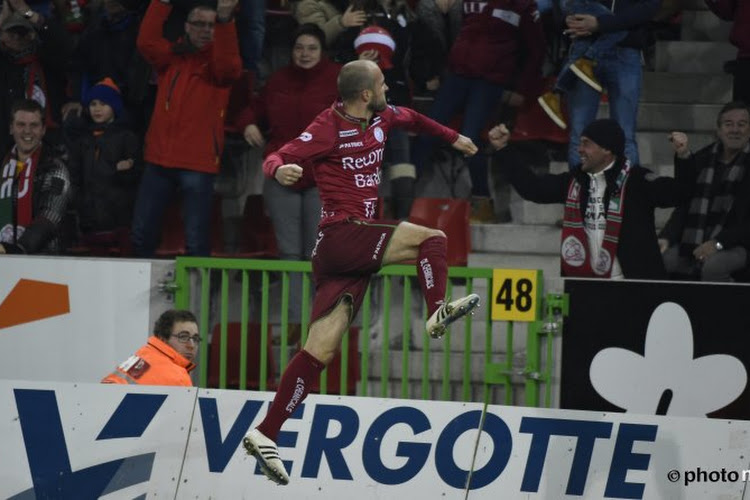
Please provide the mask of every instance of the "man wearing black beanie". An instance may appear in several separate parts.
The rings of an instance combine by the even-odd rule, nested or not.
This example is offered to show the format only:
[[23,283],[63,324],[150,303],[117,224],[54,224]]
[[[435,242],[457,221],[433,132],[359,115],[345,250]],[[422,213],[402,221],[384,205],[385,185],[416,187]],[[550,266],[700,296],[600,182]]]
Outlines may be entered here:
[[[584,128],[577,151],[581,159],[580,169],[559,174],[537,176],[518,161],[510,161],[507,166],[501,165],[508,179],[522,197],[537,203],[565,203],[561,244],[561,272],[562,276],[616,279],[666,279],[666,273],[657,242],[653,208],[675,206],[688,197],[690,192],[689,182],[677,173],[677,178],[658,177],[648,170],[631,164],[625,156],[625,134],[617,122],[610,119],[600,119],[592,122]],[[493,127],[489,134],[490,143],[498,150],[506,147],[510,133],[503,124]]]

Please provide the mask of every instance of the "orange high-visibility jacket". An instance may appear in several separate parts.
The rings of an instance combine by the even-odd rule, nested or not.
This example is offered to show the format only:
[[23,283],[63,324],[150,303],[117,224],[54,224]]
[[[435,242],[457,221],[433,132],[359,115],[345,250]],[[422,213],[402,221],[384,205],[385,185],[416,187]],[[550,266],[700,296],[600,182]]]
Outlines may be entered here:
[[139,349],[136,353],[118,366],[113,372],[102,379],[101,383],[153,385],[178,386],[193,386],[189,373],[196,366],[191,362],[179,354],[166,343],[155,336],[151,336],[145,345]]

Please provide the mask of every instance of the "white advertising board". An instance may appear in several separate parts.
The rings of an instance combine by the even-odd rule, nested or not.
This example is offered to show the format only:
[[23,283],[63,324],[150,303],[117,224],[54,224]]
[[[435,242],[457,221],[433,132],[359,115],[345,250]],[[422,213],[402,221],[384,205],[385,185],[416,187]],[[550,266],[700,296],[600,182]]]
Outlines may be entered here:
[[246,456],[240,444],[244,434],[261,420],[273,395],[269,393],[154,387],[0,381],[0,435],[4,444],[0,459],[0,497],[16,500],[38,498],[87,498],[126,499],[141,498],[218,499],[296,498],[303,499],[523,499],[602,498],[742,500],[750,471],[750,422],[492,406],[485,413],[481,404],[310,395],[300,411],[286,423],[279,438],[281,456],[287,463],[291,480],[289,486],[275,486],[257,471],[255,459]]
[[151,263],[143,261],[4,256],[0,261],[0,379],[83,382],[97,382],[144,343],[150,333],[149,312]]
[[133,387],[113,385],[0,381],[0,434],[3,440],[3,450],[0,454],[0,498],[29,499],[94,499],[173,498],[183,460],[197,388],[170,389],[161,387]]

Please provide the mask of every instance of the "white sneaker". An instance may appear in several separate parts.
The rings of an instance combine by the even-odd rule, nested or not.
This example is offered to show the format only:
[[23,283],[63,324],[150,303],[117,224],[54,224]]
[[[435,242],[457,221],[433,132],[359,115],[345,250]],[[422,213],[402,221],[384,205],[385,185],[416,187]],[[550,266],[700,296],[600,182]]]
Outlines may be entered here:
[[437,339],[441,338],[445,334],[448,325],[469,313],[479,305],[480,297],[476,294],[470,294],[467,296],[444,304],[439,307],[426,322],[426,328],[431,337]]
[[263,434],[257,428],[248,432],[243,439],[243,445],[249,455],[253,456],[257,459],[261,469],[267,478],[281,485],[287,485],[289,482],[289,477],[280,458],[276,444],[270,439]]

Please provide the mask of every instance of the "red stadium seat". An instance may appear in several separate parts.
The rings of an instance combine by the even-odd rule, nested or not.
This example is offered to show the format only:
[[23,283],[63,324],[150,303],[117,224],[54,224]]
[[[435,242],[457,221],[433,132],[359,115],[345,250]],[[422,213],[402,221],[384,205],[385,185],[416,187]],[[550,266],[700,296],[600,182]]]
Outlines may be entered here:
[[[258,389],[260,385],[260,368],[261,336],[260,325],[256,323],[248,323],[246,388],[251,389]],[[239,389],[240,373],[240,323],[233,322],[227,324],[227,369],[226,388]],[[221,325],[217,324],[213,329],[211,338],[208,368],[208,387],[219,387],[220,373],[221,333]],[[274,390],[276,386],[276,365],[273,353],[271,340],[272,336],[272,326],[268,325],[268,342],[266,348],[268,361],[266,383],[267,389]]]
[[[182,215],[182,196],[176,196],[167,206],[164,213],[160,243],[156,250],[156,255],[160,257],[174,257],[186,254],[186,248],[183,216]],[[214,195],[212,199],[211,214],[211,255],[220,254],[223,250],[223,225],[221,199],[220,195]]]
[[470,226],[469,219],[471,210],[469,202],[463,199],[443,198],[416,198],[413,202],[409,218],[410,222],[441,230],[445,233],[448,239],[447,260],[449,266],[465,267],[468,262],[468,256],[471,250]]
[[249,195],[246,199],[243,212],[243,219],[240,233],[239,252],[238,256],[249,258],[278,258],[278,249],[273,226],[270,217],[266,214],[262,195]]

